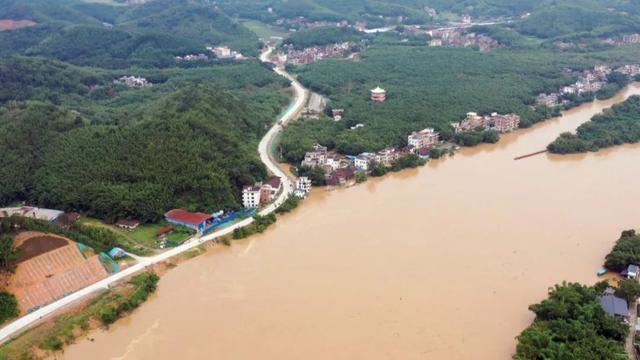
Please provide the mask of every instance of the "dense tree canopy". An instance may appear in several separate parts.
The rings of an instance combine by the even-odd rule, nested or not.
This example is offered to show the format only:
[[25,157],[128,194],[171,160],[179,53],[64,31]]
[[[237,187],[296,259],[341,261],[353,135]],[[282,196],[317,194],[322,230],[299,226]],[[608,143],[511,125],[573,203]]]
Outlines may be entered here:
[[553,143],[549,144],[548,148],[551,152],[564,154],[569,153],[592,151],[596,151],[600,149],[626,143],[634,143],[640,141],[640,96],[633,96],[622,103],[615,105],[610,109],[606,110],[601,114],[596,115],[588,122],[578,127],[576,134],[568,133],[561,134]]
[[616,319],[607,315],[599,302],[600,288],[590,287],[575,283],[563,283],[550,290],[548,298],[537,304],[530,306],[530,310],[537,316],[532,324],[518,336],[518,343],[514,359],[519,360],[567,359],[572,360],[628,360],[624,348],[624,340],[628,331],[628,326]]
[[635,230],[626,230],[628,231],[623,231],[612,250],[605,258],[605,267],[613,271],[620,272],[627,269],[630,264],[640,264],[640,235],[636,234]]

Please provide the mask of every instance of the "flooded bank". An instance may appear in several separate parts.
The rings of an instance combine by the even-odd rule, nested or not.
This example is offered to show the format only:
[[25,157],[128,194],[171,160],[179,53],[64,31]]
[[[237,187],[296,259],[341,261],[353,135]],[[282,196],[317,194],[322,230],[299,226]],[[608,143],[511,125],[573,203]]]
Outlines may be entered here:
[[157,295],[131,316],[115,324],[109,331],[89,334],[96,341],[83,340],[65,350],[64,359],[364,359],[508,359],[514,350],[516,336],[533,319],[526,306],[543,298],[548,287],[563,280],[593,283],[599,266],[621,230],[640,226],[640,145],[626,145],[594,153],[565,156],[543,154],[516,161],[515,157],[544,149],[560,132],[572,130],[606,107],[640,91],[637,83],[612,100],[587,104],[567,112],[565,116],[504,136],[498,144],[461,149],[454,157],[431,162],[427,166],[395,174],[351,188],[331,192],[317,191],[297,210],[283,218],[265,234],[215,250],[180,265],[162,278]]

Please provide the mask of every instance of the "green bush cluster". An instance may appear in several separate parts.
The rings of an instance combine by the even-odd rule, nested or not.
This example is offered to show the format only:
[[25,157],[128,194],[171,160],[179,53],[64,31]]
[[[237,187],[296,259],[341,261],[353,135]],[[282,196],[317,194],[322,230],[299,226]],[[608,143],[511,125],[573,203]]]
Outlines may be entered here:
[[264,216],[254,215],[254,220],[251,224],[246,226],[234,229],[233,234],[233,239],[236,240],[245,238],[257,233],[261,233],[265,231],[269,226],[276,222],[276,215],[273,213]]
[[606,110],[601,114],[595,115],[590,121],[579,126],[575,134],[569,133],[562,133],[555,141],[548,145],[548,149],[550,152],[563,154],[596,151],[603,148],[629,143],[635,143],[640,141],[640,96],[633,96],[622,103],[615,105],[610,109]]
[[138,307],[148,299],[149,295],[156,291],[159,279],[158,275],[152,272],[148,272],[135,276],[134,276],[129,283],[135,286],[135,290],[121,302],[116,305],[108,305],[99,310],[99,319],[105,324],[110,324],[114,322],[124,313],[132,311]]

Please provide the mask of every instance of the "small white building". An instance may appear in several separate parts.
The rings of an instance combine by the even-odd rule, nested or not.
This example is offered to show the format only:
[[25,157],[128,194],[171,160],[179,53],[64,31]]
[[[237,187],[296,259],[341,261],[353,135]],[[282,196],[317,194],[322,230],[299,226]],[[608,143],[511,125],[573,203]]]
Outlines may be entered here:
[[261,194],[261,186],[245,186],[243,189],[242,199],[244,208],[257,208],[260,206]]
[[628,266],[627,271],[627,278],[630,279],[637,279],[640,274],[640,268],[638,265],[632,264]]
[[303,176],[303,177],[298,178],[296,182],[296,187],[297,191],[298,189],[303,191],[307,193],[311,190],[312,184],[311,180],[307,177]]
[[0,208],[0,218],[15,216],[27,217],[30,218],[47,221],[54,223],[60,215],[64,213],[63,211],[33,207],[24,206],[24,207]]

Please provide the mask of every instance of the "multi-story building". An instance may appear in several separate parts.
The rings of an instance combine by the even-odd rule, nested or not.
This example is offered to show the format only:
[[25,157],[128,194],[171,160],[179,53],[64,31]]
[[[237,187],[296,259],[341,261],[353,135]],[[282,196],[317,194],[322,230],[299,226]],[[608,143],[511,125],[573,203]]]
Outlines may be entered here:
[[302,177],[298,178],[296,182],[296,189],[302,190],[306,193],[308,193],[311,189],[312,184],[311,180],[307,177]]
[[259,208],[261,201],[261,187],[256,185],[252,186],[245,186],[243,189],[242,199],[243,201],[243,206],[246,208]]
[[356,169],[363,171],[368,171],[370,163],[375,160],[375,155],[370,153],[363,153],[354,158],[353,162]]
[[313,151],[308,152],[305,154],[305,158],[300,165],[305,166],[314,167],[319,166],[321,167],[325,165],[327,160],[327,148],[318,144],[316,144]]
[[415,148],[432,147],[436,145],[439,139],[439,133],[432,128],[426,128],[418,132],[414,132],[408,136],[408,145],[412,146]]
[[375,155],[375,161],[378,163],[383,164],[386,166],[391,166],[393,162],[399,158],[399,154],[395,148],[387,148],[377,152]]
[[488,125],[489,128],[500,132],[506,132],[511,131],[519,127],[520,120],[520,116],[513,114],[502,115],[495,113],[493,113],[490,118]]

